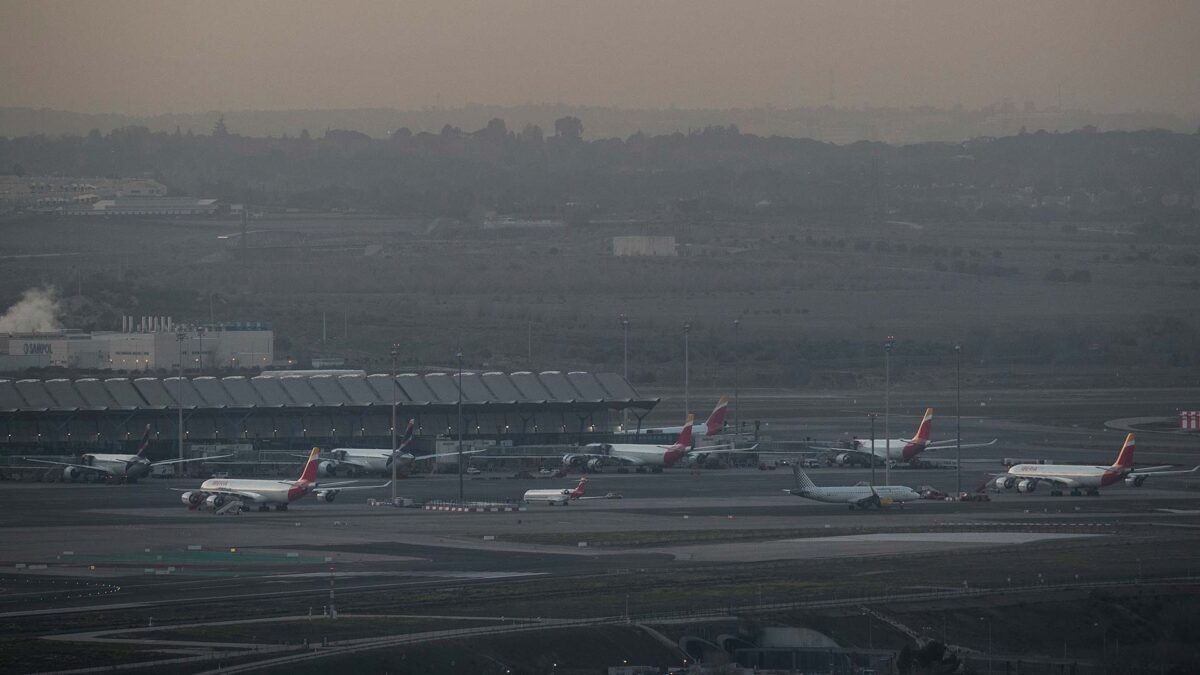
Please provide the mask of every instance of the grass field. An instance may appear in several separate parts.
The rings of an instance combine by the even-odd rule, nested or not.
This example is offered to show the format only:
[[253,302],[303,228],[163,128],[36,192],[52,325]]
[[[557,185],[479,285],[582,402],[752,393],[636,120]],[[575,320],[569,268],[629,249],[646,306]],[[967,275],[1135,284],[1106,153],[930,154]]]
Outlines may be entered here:
[[[401,363],[408,368],[446,366],[460,345],[471,368],[522,369],[616,369],[622,362],[620,314],[629,316],[630,373],[641,386],[681,380],[682,323],[691,320],[690,350],[693,385],[718,384],[733,379],[733,317],[742,318],[737,350],[743,385],[859,384],[839,373],[876,369],[882,356],[874,345],[891,332],[901,340],[893,361],[895,381],[932,376],[953,365],[952,342],[965,341],[969,380],[985,382],[1028,365],[1049,383],[1077,371],[1103,379],[1124,364],[1177,378],[1169,352],[1196,343],[1195,289],[1200,287],[1200,268],[1183,262],[1196,243],[1140,240],[1123,227],[1086,231],[1042,223],[925,223],[916,228],[891,224],[770,222],[652,223],[529,231],[493,231],[364,217],[281,215],[253,222],[246,261],[231,240],[218,237],[238,231],[233,221],[19,219],[0,222],[0,256],[58,256],[6,258],[0,270],[0,303],[13,301],[28,287],[47,283],[59,288],[72,327],[116,329],[121,313],[170,315],[184,321],[261,319],[275,323],[281,355],[341,355],[376,368],[385,365],[387,346],[403,335]],[[628,233],[673,234],[688,254],[677,258],[613,258],[608,239]],[[1042,279],[1049,270],[1089,270],[1090,283],[1050,283]]]

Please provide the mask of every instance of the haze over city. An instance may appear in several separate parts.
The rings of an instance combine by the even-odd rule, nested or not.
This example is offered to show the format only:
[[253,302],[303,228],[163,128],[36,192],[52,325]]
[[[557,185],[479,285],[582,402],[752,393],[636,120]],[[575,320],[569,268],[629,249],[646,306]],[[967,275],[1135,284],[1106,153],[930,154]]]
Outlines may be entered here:
[[259,2],[19,2],[1,5],[0,105],[143,115],[206,110],[458,106],[471,103],[510,105],[541,102],[637,108],[711,108],[772,106],[981,106],[1004,100],[1114,112],[1155,110],[1188,115],[1200,108],[1195,65],[1200,59],[1200,4],[1192,2],[954,2],[726,3],[706,1],[556,3],[552,2],[450,3],[436,1],[319,3],[266,0]]

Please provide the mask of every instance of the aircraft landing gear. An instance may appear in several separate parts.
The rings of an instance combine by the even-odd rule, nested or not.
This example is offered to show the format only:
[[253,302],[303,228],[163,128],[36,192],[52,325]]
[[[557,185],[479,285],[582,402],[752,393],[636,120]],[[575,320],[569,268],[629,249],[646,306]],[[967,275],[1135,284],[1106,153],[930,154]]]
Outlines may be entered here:
[[1060,490],[1055,489],[1050,491],[1050,495],[1053,496],[1062,496],[1063,492]]
[[266,504],[262,504],[258,506],[258,511],[261,512],[266,512],[270,511],[270,505]]
[[276,511],[287,511],[288,509],[288,505],[286,504],[279,504],[277,505],[276,506]]
[[1079,489],[1072,489],[1070,493],[1071,496],[1076,497],[1081,496],[1081,493]]
[[1099,496],[1099,490],[1095,488],[1091,488],[1087,490],[1087,495],[1090,496]]

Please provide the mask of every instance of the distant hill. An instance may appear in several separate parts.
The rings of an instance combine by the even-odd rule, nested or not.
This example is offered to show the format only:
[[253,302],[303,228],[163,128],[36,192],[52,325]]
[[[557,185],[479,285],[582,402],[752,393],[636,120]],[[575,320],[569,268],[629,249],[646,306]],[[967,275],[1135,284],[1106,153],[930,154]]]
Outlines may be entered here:
[[437,133],[446,125],[463,129],[480,129],[495,117],[505,120],[508,129],[519,131],[530,123],[550,131],[555,120],[569,115],[583,120],[586,138],[625,138],[639,131],[653,136],[733,124],[744,133],[807,138],[843,144],[867,139],[903,144],[936,141],[957,141],[983,136],[1007,136],[1026,130],[1066,131],[1091,126],[1104,131],[1160,128],[1183,133],[1194,133],[1200,125],[1200,114],[1189,118],[1157,112],[1097,113],[1084,110],[1037,109],[1004,103],[977,109],[955,108],[839,108],[829,106],[783,109],[765,107],[726,109],[626,109],[548,104],[512,106],[475,105],[456,108],[429,108],[414,110],[375,108],[328,110],[217,111],[158,115],[145,117],[114,114],[88,114],[57,110],[16,107],[0,107],[0,136],[51,135],[84,135],[94,128],[103,133],[125,126],[144,126],[152,131],[209,134],[221,115],[231,133],[260,137],[300,134],[303,129],[316,136],[329,129],[355,130],[380,139],[400,128]]

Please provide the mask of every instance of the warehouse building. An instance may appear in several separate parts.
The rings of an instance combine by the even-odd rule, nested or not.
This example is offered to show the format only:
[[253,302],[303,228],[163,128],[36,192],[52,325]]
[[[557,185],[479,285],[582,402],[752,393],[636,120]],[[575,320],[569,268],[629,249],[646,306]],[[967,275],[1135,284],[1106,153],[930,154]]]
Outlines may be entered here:
[[246,442],[261,448],[352,447],[390,447],[392,400],[400,420],[414,419],[424,443],[458,434],[458,407],[461,400],[464,437],[515,443],[571,443],[603,437],[627,409],[639,423],[658,401],[641,398],[623,377],[612,373],[560,372],[471,373],[455,374],[367,374],[360,372],[338,374],[332,373],[293,375],[274,373],[250,377],[129,377],[65,379],[0,379],[0,446],[6,455],[76,452],[129,446],[149,424],[157,445],[171,449],[179,434],[178,419],[182,401],[184,437],[188,443]]
[[274,335],[270,325],[262,322],[234,322],[193,325],[175,324],[170,317],[123,317],[121,331],[91,333],[75,330],[0,335],[0,353],[24,360],[8,359],[17,364],[34,360],[40,365],[91,370],[108,370],[125,372],[173,370],[179,369],[181,358],[186,369],[236,369],[269,367],[273,360]]

